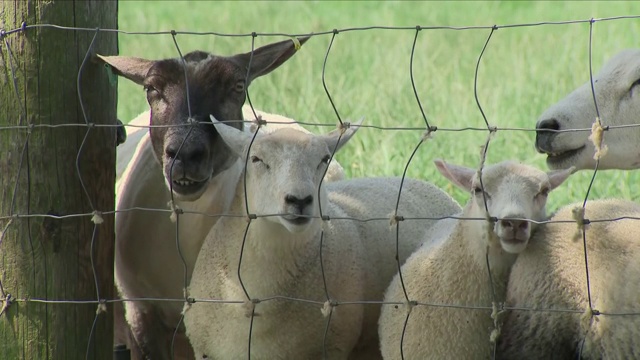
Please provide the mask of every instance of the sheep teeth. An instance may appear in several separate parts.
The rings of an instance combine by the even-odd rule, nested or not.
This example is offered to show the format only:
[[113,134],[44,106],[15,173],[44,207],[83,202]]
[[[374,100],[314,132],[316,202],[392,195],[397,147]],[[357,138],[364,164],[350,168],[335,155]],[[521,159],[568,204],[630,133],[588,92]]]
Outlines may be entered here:
[[173,182],[181,186],[188,186],[193,184],[194,183],[193,181],[185,180],[177,180]]

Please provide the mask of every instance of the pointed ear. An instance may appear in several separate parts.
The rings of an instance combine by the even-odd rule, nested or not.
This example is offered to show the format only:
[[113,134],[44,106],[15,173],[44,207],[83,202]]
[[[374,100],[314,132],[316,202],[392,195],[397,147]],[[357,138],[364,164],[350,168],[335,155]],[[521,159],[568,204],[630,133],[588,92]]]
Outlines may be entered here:
[[[251,60],[248,83],[250,83],[258,77],[265,75],[274,70],[294,55],[298,51],[296,43],[292,39],[283,41],[263,46],[253,50],[253,57],[251,57],[251,52],[236,55],[231,58],[237,61],[245,70],[248,66]],[[297,38],[300,46],[306,42],[311,37],[305,37]]]
[[477,171],[473,169],[457,165],[449,164],[437,158],[434,162],[438,171],[446,178],[450,181],[455,185],[467,192],[471,190],[472,182],[473,178]]
[[571,174],[575,172],[576,168],[577,167],[573,166],[567,169],[557,170],[546,172],[549,178],[550,188],[549,190],[553,190],[562,184]]
[[104,56],[97,54],[97,57],[112,67],[115,74],[122,76],[140,85],[142,85],[145,78],[149,70],[154,65],[155,61],[140,58],[124,56]]
[[325,141],[330,151],[335,151],[336,152],[345,144],[350,140],[355,133],[361,126],[364,120],[364,117],[362,117],[356,122],[350,124],[349,129],[348,127],[340,137],[341,129],[336,129],[327,134],[318,136]]
[[244,132],[229,125],[219,121],[212,115],[209,116],[217,132],[220,134],[221,138],[236,156],[243,158],[244,156],[244,152],[247,147],[252,140],[253,135]]

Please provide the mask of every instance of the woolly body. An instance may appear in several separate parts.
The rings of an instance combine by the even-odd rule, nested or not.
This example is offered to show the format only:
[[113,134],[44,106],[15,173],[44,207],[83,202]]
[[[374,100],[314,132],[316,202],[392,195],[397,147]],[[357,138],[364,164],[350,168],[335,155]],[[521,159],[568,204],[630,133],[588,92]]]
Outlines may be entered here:
[[[512,269],[508,287],[507,305],[513,307],[571,310],[584,312],[511,311],[505,319],[499,351],[502,358],[509,359],[523,358],[534,359],[562,358],[575,359],[581,350],[583,359],[625,359],[640,358],[640,317],[632,315],[605,315],[617,313],[637,313],[640,309],[640,242],[637,237],[640,232],[640,223],[633,219],[615,221],[593,222],[586,227],[586,239],[592,307],[603,314],[590,318],[589,303],[583,239],[574,221],[573,208],[582,207],[582,203],[565,206],[549,220],[569,222],[545,224],[533,235],[529,249],[518,258]],[[587,201],[584,218],[593,220],[623,217],[640,217],[640,205],[629,201],[608,199]]]
[[[534,224],[518,220],[499,220],[493,224],[485,220],[484,196],[486,196],[489,214],[498,218],[513,218],[541,220],[545,217],[546,193],[557,186],[568,176],[568,172],[548,174],[530,167],[510,162],[504,162],[484,168],[483,175],[484,195],[474,170],[439,162],[435,162],[441,173],[465,190],[472,190],[473,195],[458,217],[480,219],[474,220],[445,219],[426,232],[423,246],[412,254],[400,270],[409,300],[424,304],[450,305],[454,307],[396,305],[383,305],[379,323],[381,349],[384,359],[400,359],[402,353],[406,359],[490,359],[493,346],[490,339],[494,323],[491,310],[493,302],[504,301],[509,270],[517,255],[525,249]],[[393,279],[385,294],[384,302],[407,303],[399,273]],[[483,307],[489,309],[461,309],[454,306],[471,307]],[[403,329],[408,314],[409,316],[402,340]],[[492,283],[487,268],[489,263]]]

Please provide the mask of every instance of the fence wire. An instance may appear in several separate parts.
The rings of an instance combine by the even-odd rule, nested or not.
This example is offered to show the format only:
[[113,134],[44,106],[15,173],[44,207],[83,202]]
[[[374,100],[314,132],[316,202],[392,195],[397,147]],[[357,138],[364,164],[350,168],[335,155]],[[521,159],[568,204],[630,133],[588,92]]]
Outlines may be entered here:
[[[586,236],[589,224],[627,220],[640,220],[640,217],[628,216],[588,219],[583,216],[598,170],[601,157],[596,154],[592,177],[585,194],[580,216],[573,220],[557,221],[520,218],[499,218],[490,215],[486,195],[482,196],[487,217],[477,218],[455,216],[435,217],[408,217],[398,212],[407,172],[419,149],[437,132],[481,131],[488,135],[481,152],[478,174],[482,174],[490,143],[496,133],[504,131],[540,131],[533,128],[499,127],[491,124],[484,111],[478,97],[478,73],[486,50],[490,48],[492,36],[498,29],[563,25],[584,23],[589,25],[589,76],[599,131],[605,133],[610,130],[640,127],[640,124],[608,125],[600,113],[594,85],[592,62],[593,27],[596,22],[602,22],[640,19],[640,15],[593,19],[484,26],[426,26],[404,27],[376,26],[346,28],[307,34],[261,33],[230,34],[214,32],[177,31],[133,32],[116,29],[100,29],[69,27],[52,24],[23,24],[20,28],[0,31],[0,38],[6,50],[17,104],[25,104],[18,88],[16,66],[10,42],[11,37],[36,29],[93,33],[93,38],[77,73],[77,93],[84,123],[52,124],[32,124],[26,114],[26,109],[21,105],[17,125],[0,126],[0,131],[26,132],[26,139],[22,148],[9,213],[0,215],[0,221],[5,222],[0,235],[0,251],[6,232],[18,221],[28,221],[35,218],[46,218],[57,220],[80,217],[90,218],[93,223],[90,258],[96,290],[96,299],[90,300],[41,298],[37,296],[16,298],[11,295],[11,288],[4,285],[0,276],[0,318],[15,303],[41,303],[48,304],[95,305],[98,309],[88,338],[86,358],[89,358],[96,323],[100,316],[105,316],[106,304],[121,302],[172,302],[188,304],[202,303],[225,304],[250,304],[250,322],[247,332],[247,355],[250,359],[256,305],[267,302],[278,301],[298,302],[327,309],[322,354],[327,357],[327,338],[335,307],[349,305],[378,305],[419,306],[468,310],[497,311],[507,310],[536,312],[587,314],[592,318],[603,316],[640,316],[640,303],[637,310],[622,312],[602,312],[593,307],[589,270],[589,261]],[[90,122],[85,111],[81,81],[84,70],[93,53],[94,41],[102,34],[114,32],[125,35],[170,35],[183,66],[187,100],[190,96],[186,62],[177,40],[176,35],[193,35],[231,37],[251,37],[251,53],[246,78],[247,85],[256,37],[279,36],[294,37],[305,36],[331,36],[322,67],[322,85],[343,133],[352,124],[343,121],[326,82],[327,60],[338,35],[358,31],[397,31],[412,32],[413,38],[408,67],[413,93],[425,127],[384,126],[362,124],[358,127],[387,131],[421,131],[422,135],[406,162],[397,193],[396,209],[389,217],[375,218],[331,217],[320,209],[319,219],[326,221],[334,220],[366,223],[376,221],[389,222],[395,229],[395,260],[404,297],[403,302],[365,301],[341,301],[330,296],[325,275],[323,254],[324,230],[320,233],[319,252],[325,298],[321,301],[282,295],[263,298],[254,298],[243,282],[241,268],[248,233],[253,221],[258,218],[297,214],[255,214],[250,209],[246,186],[246,169],[248,165],[248,155],[244,160],[244,205],[247,216],[224,213],[208,213],[179,208],[171,191],[171,208],[154,208],[136,207],[116,209],[97,209],[88,191],[80,170],[80,161],[87,137],[94,128],[123,126],[132,128],[189,127],[189,135],[194,127],[207,123],[193,121],[183,125],[140,125],[95,124]],[[401,225],[406,221],[443,220],[444,219],[496,222],[500,220],[518,220],[536,224],[563,223],[578,223],[582,238],[585,270],[584,274],[588,298],[588,309],[535,308],[511,307],[501,301],[494,290],[488,251],[486,257],[487,275],[494,304],[471,306],[455,304],[420,302],[410,297],[404,283],[399,251]],[[96,233],[104,215],[139,211],[167,213],[175,218],[175,246],[183,264],[184,298],[105,298],[99,290],[97,273],[102,269],[96,268],[93,257]],[[487,37],[476,62],[473,90],[476,104],[486,126],[451,128],[436,126],[427,117],[415,83],[413,67],[417,39],[422,32],[436,30],[467,31],[488,31]],[[195,214],[211,218],[234,217],[247,219],[237,269],[237,275],[245,297],[236,299],[196,298],[190,297],[188,291],[188,265],[181,248],[180,233],[180,218],[186,214]],[[33,132],[43,128],[84,127],[86,132],[76,157],[76,173],[91,212],[60,215],[31,213],[29,206],[31,180],[29,158],[29,141]],[[20,179],[26,169],[27,213],[16,213],[15,208],[16,197],[20,189]],[[543,130],[556,133],[571,132],[594,132],[594,127],[581,129]],[[245,87],[246,99],[256,120],[259,118],[253,106],[248,87]],[[404,338],[411,311],[408,311],[402,329],[398,329]],[[263,123],[258,121],[249,149],[253,144]],[[301,125],[324,126],[336,126],[325,123],[295,122]],[[33,255],[33,240],[30,230],[27,234]],[[189,119],[192,119],[191,101],[187,101]],[[183,320],[183,315],[175,328],[174,339]],[[338,142],[330,155],[330,162],[334,159]],[[604,136],[601,136],[596,151],[602,146]],[[178,148],[178,153],[185,143],[187,134]],[[496,354],[496,342],[493,342],[493,358]],[[578,351],[583,352],[584,338]],[[288,125],[294,122],[271,122]],[[404,359],[401,339],[400,353]],[[170,178],[168,183],[171,190],[173,182]],[[238,120],[251,125],[255,122]],[[31,257],[35,268],[35,256]],[[480,185],[485,189],[480,176]],[[172,170],[176,158],[171,163]]]

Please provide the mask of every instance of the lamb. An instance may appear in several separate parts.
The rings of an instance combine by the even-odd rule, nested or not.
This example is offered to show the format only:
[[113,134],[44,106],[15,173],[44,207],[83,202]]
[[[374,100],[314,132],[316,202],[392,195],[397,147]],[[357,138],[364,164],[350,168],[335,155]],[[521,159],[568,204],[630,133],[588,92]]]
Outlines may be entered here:
[[[230,202],[241,168],[237,158],[231,154],[209,121],[209,113],[223,120],[243,120],[242,106],[245,100],[245,89],[254,79],[275,69],[296,53],[295,43],[288,40],[254,49],[252,58],[250,52],[226,57],[196,51],[186,54],[183,63],[180,59],[152,60],[121,56],[99,56],[117,74],[144,86],[150,107],[149,123],[155,126],[142,134],[131,159],[116,187],[116,236],[115,277],[120,297],[129,299],[148,298],[176,299],[176,301],[125,301],[126,317],[132,334],[127,335],[128,329],[119,326],[116,330],[116,341],[126,341],[132,350],[133,356],[164,360],[169,359],[174,330],[180,322],[184,287],[189,280],[197,254],[204,238],[217,219],[214,215],[224,213]],[[180,326],[176,335],[174,359],[190,358],[189,344],[184,334],[184,327]],[[167,213],[150,211],[121,211],[136,207],[148,209],[167,209],[170,202],[177,209],[184,211],[175,224]],[[242,122],[228,122],[226,126],[243,129]],[[189,105],[185,90],[185,73],[188,79],[189,93]],[[249,81],[245,83],[250,57],[251,63]],[[116,324],[123,324],[116,308]],[[302,38],[297,41],[304,45],[308,38]],[[188,212],[200,212],[210,214],[205,216]],[[179,252],[177,248],[176,236],[180,239]]]
[[[472,197],[457,218],[474,218],[478,220],[445,219],[426,232],[423,245],[409,257],[401,269],[402,279],[406,288],[408,299],[420,303],[475,307],[486,307],[486,310],[412,305],[406,301],[399,273],[394,277],[385,294],[384,302],[408,303],[404,306],[388,304],[383,305],[379,323],[381,349],[384,359],[430,359],[485,359],[491,356],[493,338],[499,333],[494,332],[494,315],[491,310],[493,304],[504,301],[509,271],[516,257],[525,250],[536,224],[527,220],[540,221],[546,219],[545,206],[548,193],[562,183],[571,173],[572,169],[546,173],[526,165],[508,161],[485,167],[480,181],[476,170],[436,160],[435,164],[440,173],[457,186],[471,193]],[[486,212],[499,220],[490,222],[481,219],[488,217]],[[409,309],[410,314],[402,337]],[[499,318],[495,320],[499,330]],[[490,274],[487,269],[487,261],[490,267]]]
[[[538,152],[546,154],[548,166],[553,169],[567,168],[574,165],[578,170],[595,168],[594,154],[596,150],[592,140],[599,144],[600,134],[590,138],[589,132],[553,132],[548,130],[589,129],[597,118],[590,82],[587,82],[544,112],[540,117],[536,125],[537,133],[535,145]],[[640,123],[640,49],[627,49],[612,57],[594,78],[594,85],[602,126],[629,125]],[[604,144],[607,148],[606,156],[600,156],[599,169],[636,169],[640,167],[640,127],[627,127],[625,128],[612,128],[604,133]]]
[[[341,147],[352,137],[359,124],[321,136],[314,136],[291,129],[280,129],[268,134],[259,134],[251,145],[252,136],[215,122],[216,128],[230,148],[242,159],[247,159],[246,184],[241,175],[230,210],[236,217],[224,217],[215,224],[205,240],[197,260],[189,290],[196,303],[185,305],[184,318],[187,334],[198,358],[235,359],[247,357],[250,324],[252,328],[250,348],[252,359],[320,359],[325,351],[329,359],[380,359],[376,323],[384,290],[396,271],[396,226],[389,226],[389,219],[395,208],[400,184],[400,178],[356,178],[324,184],[320,181],[333,150]],[[405,179],[397,215],[408,217],[446,217],[461,209],[451,197],[433,185],[417,180]],[[434,224],[433,220],[399,222],[399,257],[401,264],[420,243],[422,234]],[[343,304],[333,308],[326,298],[322,267],[325,275],[328,296],[337,303],[371,301],[375,303],[365,305],[361,303]],[[232,300],[240,303],[209,303],[200,299]],[[244,240],[248,213],[258,215],[250,223]],[[327,320],[329,324],[325,348],[323,342]],[[378,221],[357,222],[352,219],[383,219]],[[320,220],[320,214],[330,217],[328,221]],[[305,302],[286,300],[290,298],[304,299]],[[260,217],[267,214],[281,215]]]
[[[586,280],[584,247],[580,231],[575,239],[576,230],[574,207],[581,207],[582,203],[564,206],[549,220],[566,222],[545,224],[532,236],[530,248],[518,258],[513,267],[508,288],[507,305],[519,308],[575,310],[580,312],[531,311],[511,310],[505,319],[498,355],[505,359],[540,359],[557,358],[576,359],[580,353],[582,359],[640,359],[640,348],[637,343],[640,338],[640,274],[640,243],[637,238],[640,233],[640,223],[633,219],[600,222],[594,221],[624,217],[640,217],[640,205],[626,200],[607,199],[587,201],[584,217],[592,221],[585,230],[586,238],[592,308],[600,312],[591,318]],[[630,312],[637,315],[616,315]]]

